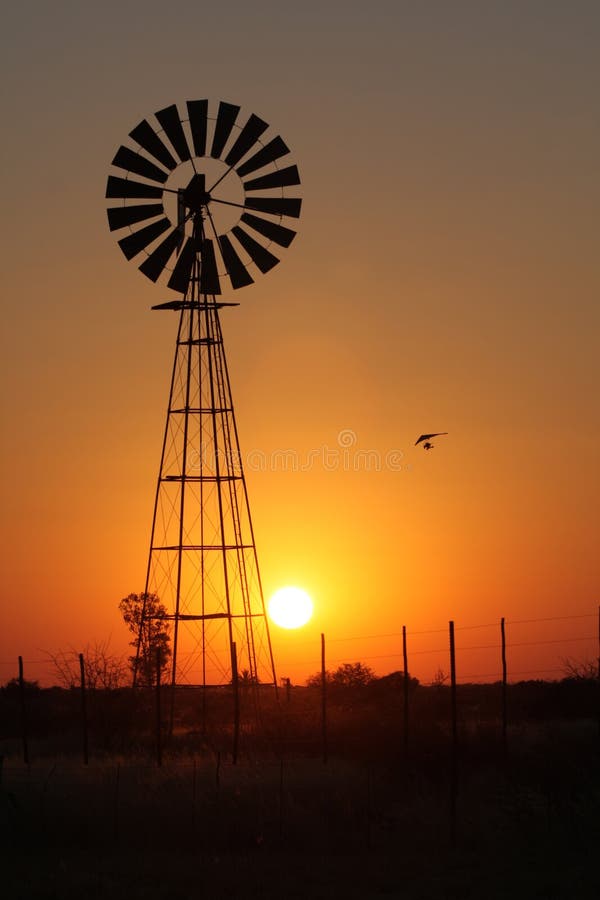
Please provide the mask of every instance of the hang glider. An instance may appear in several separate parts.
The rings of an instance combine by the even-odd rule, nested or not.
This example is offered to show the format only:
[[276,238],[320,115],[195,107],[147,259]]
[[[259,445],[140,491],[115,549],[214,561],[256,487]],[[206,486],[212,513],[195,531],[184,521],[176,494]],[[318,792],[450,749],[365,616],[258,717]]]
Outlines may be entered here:
[[434,445],[431,443],[431,439],[440,436],[448,434],[447,432],[441,432],[439,433],[423,434],[419,437],[415,443],[415,447],[423,441],[423,449],[428,450],[433,449]]

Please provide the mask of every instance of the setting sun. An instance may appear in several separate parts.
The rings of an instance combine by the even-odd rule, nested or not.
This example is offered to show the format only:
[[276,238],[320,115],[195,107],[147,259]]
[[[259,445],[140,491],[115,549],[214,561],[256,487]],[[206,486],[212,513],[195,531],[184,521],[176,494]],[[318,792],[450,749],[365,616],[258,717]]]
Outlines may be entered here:
[[269,616],[276,625],[288,629],[294,629],[305,625],[312,616],[313,608],[312,600],[304,590],[294,587],[283,587],[274,593],[269,602],[268,606]]

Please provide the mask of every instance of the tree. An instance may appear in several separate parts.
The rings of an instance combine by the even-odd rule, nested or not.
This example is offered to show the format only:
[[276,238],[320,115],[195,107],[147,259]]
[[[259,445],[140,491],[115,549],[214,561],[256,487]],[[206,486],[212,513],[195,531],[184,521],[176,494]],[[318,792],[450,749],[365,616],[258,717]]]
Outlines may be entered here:
[[[359,662],[354,663],[345,663],[340,665],[334,672],[326,671],[326,680],[327,684],[345,688],[351,688],[362,687],[372,682],[375,677],[371,668]],[[321,685],[322,681],[322,676],[320,672],[309,677],[306,682],[307,686],[312,687],[317,687]]]
[[[405,678],[403,671],[398,670],[375,679],[377,686],[383,688],[389,688],[396,691],[403,689]],[[408,687],[412,690],[419,686],[419,679],[410,675],[410,672],[408,675]]]
[[[0,689],[7,692],[10,696],[16,694],[21,691],[21,686],[19,678],[15,677],[12,678],[4,685]],[[23,680],[23,687],[25,694],[29,695],[38,693],[41,689],[38,681],[33,681]]]
[[342,687],[352,688],[363,687],[372,682],[375,677],[373,671],[370,667],[359,662],[353,663],[345,663],[339,666],[334,672],[332,676],[332,684]]
[[440,688],[444,686],[448,680],[449,675],[442,670],[444,669],[438,668],[430,684],[434,687]]
[[[85,679],[87,688],[112,690],[124,686],[126,674],[126,665],[124,659],[111,653],[109,649],[109,640],[87,644],[83,652]],[[61,687],[68,689],[80,686],[81,676],[79,658],[79,654],[73,647],[68,650],[60,650],[54,653],[46,651],[54,669],[56,680]]]
[[565,679],[580,681],[590,681],[600,679],[600,660],[595,660],[585,659],[577,660],[570,658],[563,658],[562,663],[562,667]]
[[115,655],[109,652],[109,640],[102,642],[96,642],[92,645],[87,645],[84,654],[84,667],[86,683],[89,688],[94,689],[114,690],[123,686],[126,680],[126,665],[124,657]]
[[157,652],[160,652],[160,671],[163,676],[167,671],[171,654],[170,640],[171,634],[170,622],[167,617],[167,610],[156,594],[143,593],[137,594],[132,593],[119,602],[119,607],[126,625],[134,636],[129,645],[137,651],[128,658],[134,677],[134,682],[147,686],[156,683],[156,666]]
[[[310,676],[306,680],[306,686],[312,688],[321,687],[322,683],[322,676],[321,672],[317,672]],[[327,684],[331,684],[332,677],[332,673],[327,669],[325,675]]]

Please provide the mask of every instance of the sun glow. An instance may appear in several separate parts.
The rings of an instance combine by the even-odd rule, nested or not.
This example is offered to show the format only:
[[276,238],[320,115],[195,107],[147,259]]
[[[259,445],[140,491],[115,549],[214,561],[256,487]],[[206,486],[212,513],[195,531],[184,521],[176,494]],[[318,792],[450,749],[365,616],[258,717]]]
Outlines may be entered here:
[[269,602],[268,607],[269,616],[276,625],[288,629],[294,629],[305,625],[311,617],[313,612],[313,602],[307,593],[301,589],[294,587],[283,587],[274,593]]

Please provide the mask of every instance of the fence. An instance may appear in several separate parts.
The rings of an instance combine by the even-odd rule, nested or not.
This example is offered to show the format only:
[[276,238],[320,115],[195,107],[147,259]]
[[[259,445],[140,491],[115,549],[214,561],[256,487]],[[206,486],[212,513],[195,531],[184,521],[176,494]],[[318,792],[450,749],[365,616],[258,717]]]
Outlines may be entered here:
[[[504,618],[493,624],[458,626],[451,619],[447,629],[435,629],[420,634],[447,634],[446,650],[449,668],[449,685],[444,677],[429,689],[434,690],[437,707],[445,711],[440,715],[447,729],[441,742],[437,738],[435,748],[431,740],[424,755],[435,756],[434,769],[447,773],[443,777],[448,796],[447,819],[449,844],[456,844],[459,821],[459,801],[464,802],[465,787],[461,772],[465,772],[465,753],[468,749],[468,743],[461,734],[461,694],[468,686],[458,678],[462,654],[474,649],[496,650],[499,662],[497,705],[495,714],[499,721],[499,755],[492,749],[492,761],[507,768],[511,765],[510,740],[511,708],[509,700],[510,647],[546,643],[542,641],[509,643],[511,627],[522,623],[533,624],[542,621],[549,622],[596,619],[596,615],[549,617],[545,620],[524,620],[510,622]],[[149,766],[125,765],[107,766],[98,758],[89,763],[95,747],[90,743],[90,697],[96,694],[86,683],[86,668],[83,654],[78,654],[79,682],[68,694],[75,700],[79,694],[78,704],[72,704],[71,708],[79,722],[81,760],[86,771],[93,769],[96,775],[90,777],[90,793],[105,805],[103,830],[118,842],[122,816],[122,795],[125,788],[124,777],[137,779],[130,773],[148,771]],[[222,730],[230,748],[228,752],[219,750],[204,755],[200,773],[194,760],[191,772],[191,815],[196,816],[196,798],[202,794],[204,803],[211,803],[218,808],[219,788],[223,763],[230,774],[238,762],[239,745],[243,742],[243,717],[242,691],[236,677],[228,693],[221,694],[221,699],[229,711],[229,725]],[[391,718],[396,727],[385,735],[386,742],[393,733],[393,746],[387,748],[389,759],[403,760],[404,771],[408,773],[424,747],[423,742],[415,749],[415,737],[419,738],[419,732],[422,710],[415,707],[415,696],[411,691],[410,666],[411,660],[411,637],[417,634],[404,626],[398,636],[402,638],[398,654],[402,662]],[[348,741],[347,723],[361,714],[352,709],[343,722],[338,711],[336,723],[330,720],[336,701],[328,670],[327,648],[333,643],[334,651],[344,639],[326,641],[325,633],[320,636],[320,680],[311,695],[314,711],[319,710],[320,726],[315,722],[307,741],[310,745],[308,755],[314,757],[317,748],[324,771],[339,765],[340,730],[346,728],[342,741]],[[39,754],[31,753],[31,734],[36,722],[29,704],[26,661],[19,655],[16,668],[18,675],[12,689],[19,716],[21,754],[24,767],[3,765],[4,759],[0,754],[0,785],[12,784],[26,793],[37,781],[23,782],[21,773],[40,773],[41,783],[33,790],[40,795],[35,802],[44,805],[51,785],[59,784],[60,779],[54,779],[55,765],[49,771],[39,767]],[[297,825],[296,821],[288,823],[284,811],[290,800],[286,771],[290,764],[289,747],[301,748],[301,741],[288,742],[291,720],[290,711],[294,704],[294,689],[290,689],[288,681],[288,687],[279,703],[270,707],[277,726],[274,744],[279,761],[277,785],[268,788],[269,800],[262,800],[273,808],[267,817],[272,830],[274,815],[279,821],[277,829],[279,836]],[[161,686],[160,679],[148,695],[149,723],[154,716],[154,769],[163,770],[163,749],[169,747],[168,735],[173,729],[166,727],[161,711]],[[588,718],[597,717],[597,738],[600,737],[600,610],[599,606],[597,635],[579,635],[569,640],[584,641],[598,650],[597,669],[587,671],[586,685],[595,688],[595,693],[589,693]],[[457,645],[456,633],[493,628],[499,633],[498,643]],[[366,801],[366,814],[363,797],[356,805],[357,828],[368,844],[370,840],[372,799]],[[371,756],[381,755],[381,746],[373,732],[367,730],[365,739]],[[184,771],[173,755],[168,766],[171,782],[175,771]],[[231,841],[229,817],[223,827],[222,842]],[[344,833],[342,800],[334,800],[338,804],[340,834]],[[295,808],[299,808],[304,789],[298,785],[294,800]],[[233,810],[236,803],[235,792],[227,799],[227,808]],[[368,774],[366,791],[370,798],[372,774]],[[246,753],[241,769],[246,769],[251,759]],[[215,788],[208,789],[204,783],[212,777]],[[313,761],[312,782],[319,784]],[[315,798],[308,807],[311,817],[315,811]],[[270,784],[273,780],[271,763],[266,781]],[[433,648],[417,650],[412,653],[433,652]],[[125,691],[132,699],[136,693],[127,687]],[[362,784],[362,774],[353,776]],[[83,815],[77,806],[74,816]],[[238,778],[229,774],[232,784]],[[73,783],[78,783],[78,776],[73,775]],[[391,702],[386,698],[388,714]],[[338,660],[329,660],[329,667]],[[223,751],[229,760],[222,760]],[[361,656],[363,660],[370,660],[369,656]],[[205,785],[200,792],[200,780]],[[189,773],[182,779],[187,783]],[[204,840],[211,841],[208,833]],[[472,796],[468,802],[475,802]]]
[[[449,694],[453,760],[452,771],[456,769],[458,707],[457,702],[458,674],[462,655],[474,650],[497,651],[500,670],[494,674],[501,686],[501,700],[499,708],[503,749],[507,753],[509,716],[508,695],[509,675],[508,654],[512,648],[538,646],[555,643],[561,646],[570,641],[585,642],[590,646],[595,642],[597,653],[597,679],[600,690],[600,606],[597,615],[590,614],[507,621],[503,616],[499,622],[474,625],[457,626],[453,620],[449,622],[447,650],[450,673],[450,690]],[[405,756],[409,749],[411,713],[410,690],[410,664],[413,656],[442,651],[440,647],[410,650],[411,637],[443,634],[444,629],[416,630],[410,633],[406,626],[402,626],[402,631],[396,634],[370,635],[363,639],[401,637],[401,647],[396,655],[402,662],[402,742]],[[597,618],[598,632],[593,637],[591,634],[559,639],[507,642],[507,635],[514,626],[525,624],[553,623],[574,620],[588,620]],[[30,761],[30,713],[26,697],[27,671],[23,658],[19,656],[17,665],[22,755],[23,761],[27,766]],[[322,760],[326,763],[328,759],[328,678],[325,635],[321,634],[320,715],[321,720],[320,735]],[[88,685],[86,685],[86,671],[84,655],[80,653],[78,659],[80,702],[80,727],[83,764],[87,765],[89,761]],[[457,645],[456,632],[467,632],[495,628],[499,634],[499,643]],[[161,715],[161,685],[157,682],[155,694],[155,751],[157,766],[161,765],[165,727]],[[232,712],[232,759],[237,762],[240,735],[240,707],[238,682],[234,677]],[[347,645],[353,638],[334,638],[327,641],[328,648],[333,643],[335,650],[343,641]],[[540,674],[537,670],[519,670],[513,675]],[[375,657],[360,654],[362,661],[370,661]],[[440,670],[439,685],[448,679]],[[172,734],[173,724],[171,707],[171,719],[168,730]],[[335,658],[329,661],[330,667],[340,660]],[[285,678],[288,688],[286,695],[289,701],[289,679]],[[600,731],[600,703],[598,709],[598,726]],[[477,676],[467,675],[461,680],[472,679]]]
[[[510,653],[514,664],[508,668],[508,680],[521,679],[525,676],[543,676],[555,678],[566,674],[564,660],[569,657],[600,657],[600,606],[598,612],[544,617],[517,619],[504,618],[480,624],[454,624],[457,635],[457,651],[460,656],[457,672],[457,682],[501,680],[508,662],[501,654]],[[403,668],[407,637],[410,642],[410,671],[427,684],[425,659],[434,659],[431,677],[439,676],[439,670],[449,666],[448,647],[440,636],[448,635],[448,626],[425,629],[403,625],[400,631],[395,631],[341,637],[329,634],[326,639],[330,653],[328,664],[334,666],[352,659],[389,669]],[[22,658],[28,680],[39,681],[48,686],[57,683],[57,674],[62,684],[65,677],[58,672],[57,657],[48,653],[45,658],[41,656]],[[285,662],[286,674],[292,676],[292,681],[304,682],[308,666],[317,671],[319,655],[314,641],[308,642],[300,637],[294,646],[307,648],[307,655],[292,663]],[[529,653],[534,648],[556,648],[555,665],[525,669],[514,665],[515,652]],[[555,628],[557,623],[589,623],[593,626],[583,634],[563,634],[559,637],[529,637],[532,625],[538,634],[547,626]],[[18,675],[18,659],[5,657],[0,660],[0,685]],[[496,642],[463,643],[460,639],[464,634],[478,632],[496,632],[500,637]],[[471,662],[483,653],[487,662],[490,657],[493,652],[498,663],[495,669],[478,670]],[[386,642],[390,649],[386,652],[370,652],[372,641]],[[427,639],[434,636],[441,638],[434,646],[427,646]],[[298,679],[294,678],[295,671],[299,673]],[[343,646],[344,656],[339,654]]]
[[[457,680],[459,684],[469,681],[487,682],[501,680],[507,660],[502,661],[502,648],[510,653],[512,660],[518,654],[530,657],[535,648],[556,649],[554,665],[533,668],[514,665],[508,667],[508,680],[513,681],[528,676],[555,678],[566,675],[565,659],[582,655],[596,659],[600,656],[600,607],[597,613],[518,619],[503,618],[493,622],[462,625],[455,620],[458,653]],[[372,665],[393,669],[401,668],[404,655],[403,643],[407,635],[410,641],[410,672],[426,682],[423,660],[430,657],[435,660],[432,677],[439,676],[441,668],[449,675],[448,644],[442,640],[448,633],[448,626],[425,629],[402,627],[401,631],[375,633],[344,637],[328,635],[329,666],[346,663],[350,657]],[[551,636],[530,636],[533,626],[536,633],[543,632],[547,626],[555,630],[557,623],[589,622],[593,626],[584,634],[563,634],[559,637]],[[464,635],[478,631],[498,634],[498,639],[493,642],[463,643]],[[287,668],[292,672],[313,664],[316,670],[317,654],[313,652]],[[386,652],[370,652],[369,647],[373,641],[387,644],[390,649]],[[471,660],[485,656],[486,668],[478,670]],[[427,639],[434,636],[441,638],[434,646],[427,646]],[[491,653],[495,655],[497,668],[491,669],[489,662]],[[302,642],[304,647],[316,650],[313,643]],[[593,627],[597,621],[598,631]],[[339,652],[343,646],[344,656]]]

